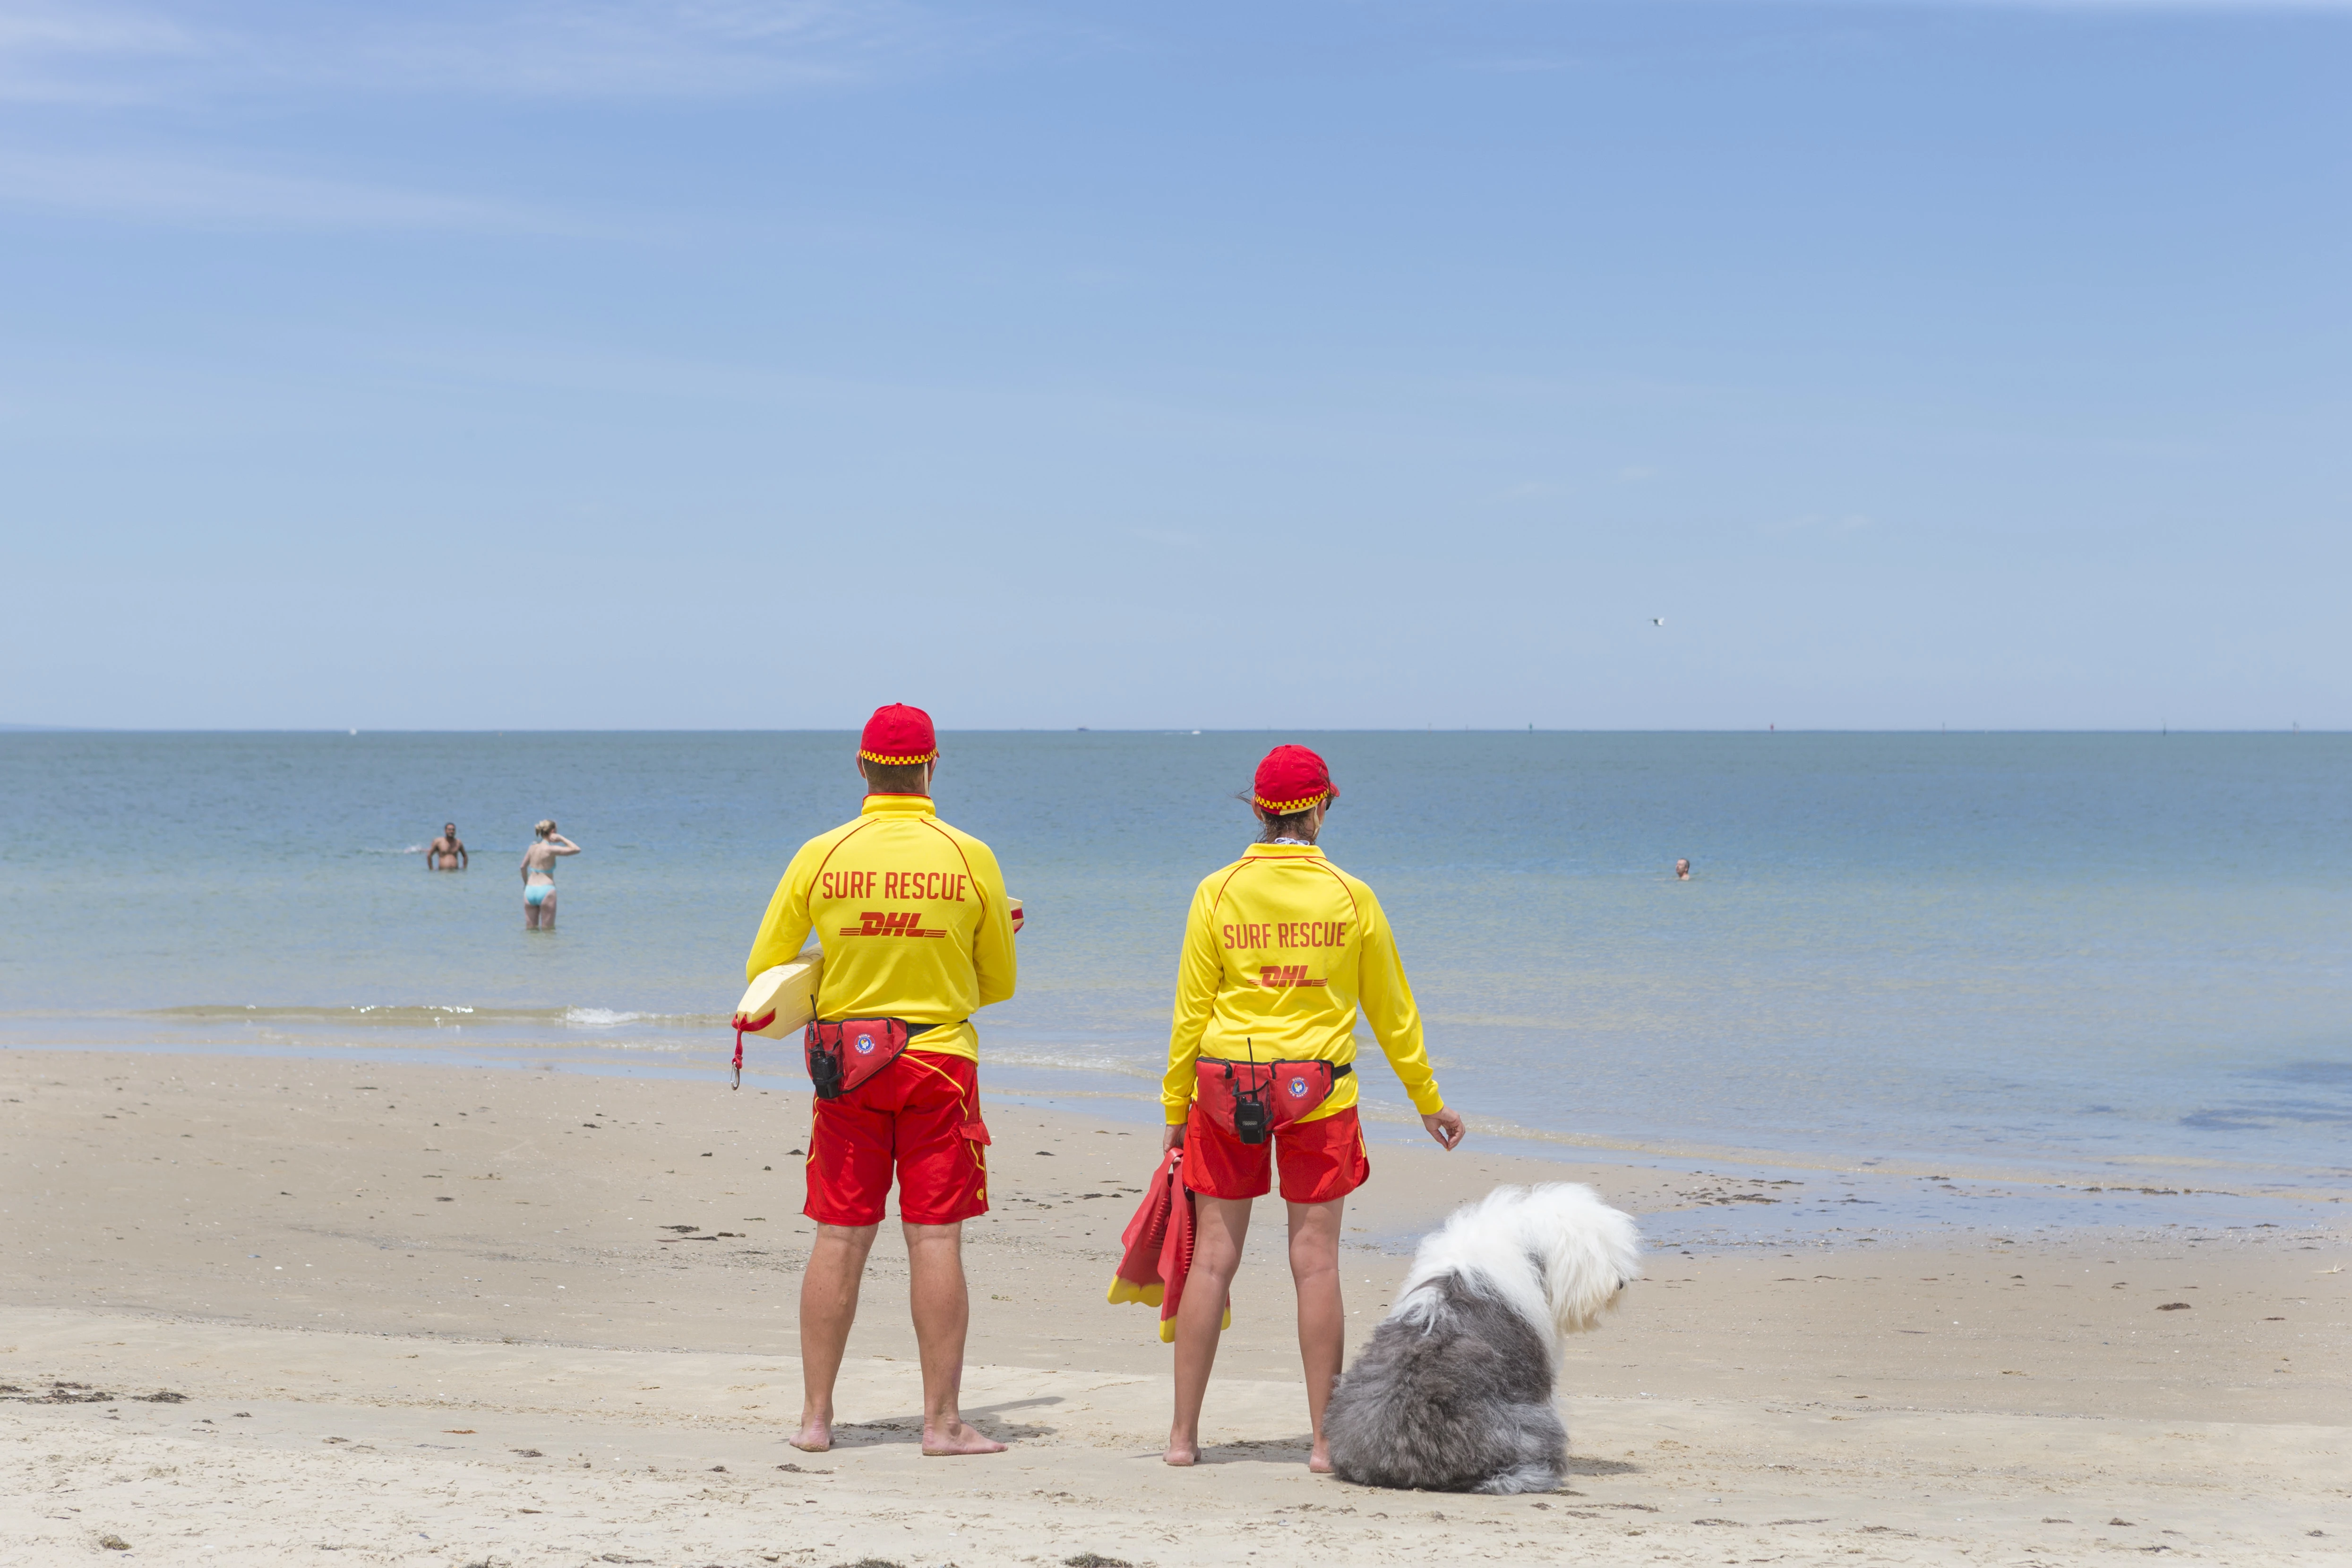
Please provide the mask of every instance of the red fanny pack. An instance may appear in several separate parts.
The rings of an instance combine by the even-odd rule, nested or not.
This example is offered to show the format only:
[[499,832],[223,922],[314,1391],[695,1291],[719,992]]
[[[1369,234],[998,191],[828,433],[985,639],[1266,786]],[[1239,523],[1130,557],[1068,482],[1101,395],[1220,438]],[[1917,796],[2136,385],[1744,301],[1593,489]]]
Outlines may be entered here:
[[1196,1061],[1196,1103],[1211,1124],[1247,1144],[1263,1144],[1274,1129],[1292,1124],[1322,1105],[1334,1091],[1338,1081],[1353,1072],[1353,1065],[1318,1061],[1250,1062],[1202,1057]]
[[907,1047],[909,1037],[908,1025],[897,1019],[870,1019],[835,1022],[811,1021],[804,1032],[804,1052],[807,1068],[817,1099],[832,1101],[857,1088],[897,1060]]

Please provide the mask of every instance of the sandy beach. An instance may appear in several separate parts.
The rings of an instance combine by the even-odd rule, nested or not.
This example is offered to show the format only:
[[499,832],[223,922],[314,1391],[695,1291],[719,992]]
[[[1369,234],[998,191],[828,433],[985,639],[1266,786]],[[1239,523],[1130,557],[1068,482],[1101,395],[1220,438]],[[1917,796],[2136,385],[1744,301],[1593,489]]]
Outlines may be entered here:
[[[1561,1387],[1574,1457],[1570,1491],[1532,1500],[1372,1492],[1310,1475],[1279,1229],[1260,1218],[1207,1411],[1208,1464],[1180,1473],[1157,1462],[1168,1416],[1167,1357],[1147,1310],[1103,1303],[1119,1233],[1156,1153],[1149,1128],[995,1103],[994,1213],[969,1228],[973,1312],[966,1414],[1013,1448],[989,1459],[922,1459],[902,1250],[886,1227],[843,1385],[844,1441],[820,1457],[784,1445],[800,1397],[793,1305],[810,1228],[799,1216],[806,1097],[695,1082],[306,1060],[9,1051],[0,1060],[8,1270],[0,1286],[1,1563],[79,1562],[120,1541],[133,1560],[175,1563],[905,1564],[1465,1562],[2079,1562],[2128,1551],[2240,1563],[2342,1560],[2352,1542],[2352,1416],[2345,1234],[2305,1224],[1693,1255],[1660,1251],[1603,1329],[1570,1345]],[[1457,1202],[1504,1180],[1583,1179],[1633,1213],[1738,1200],[1720,1179],[1691,1172],[1506,1157],[1386,1146],[1349,1217],[1349,1307],[1368,1333],[1404,1270],[1412,1238]]]

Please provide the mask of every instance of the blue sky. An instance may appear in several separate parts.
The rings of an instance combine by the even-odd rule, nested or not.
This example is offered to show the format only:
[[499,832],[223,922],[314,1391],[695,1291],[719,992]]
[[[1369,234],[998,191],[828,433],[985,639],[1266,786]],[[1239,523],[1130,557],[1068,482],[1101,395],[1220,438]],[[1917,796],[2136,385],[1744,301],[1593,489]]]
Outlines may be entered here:
[[920,701],[950,727],[2087,727],[2352,726],[2352,5],[1675,2],[947,6],[746,0],[383,5],[0,3],[0,720],[129,727],[845,727],[878,701]]

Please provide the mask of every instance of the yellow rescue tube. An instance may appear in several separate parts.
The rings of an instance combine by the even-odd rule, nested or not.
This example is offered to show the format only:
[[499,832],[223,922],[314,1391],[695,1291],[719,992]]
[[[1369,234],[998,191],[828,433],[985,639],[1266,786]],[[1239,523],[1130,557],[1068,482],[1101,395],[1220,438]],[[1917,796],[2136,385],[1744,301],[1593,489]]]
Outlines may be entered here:
[[[751,982],[735,1009],[734,1019],[744,1026],[743,1033],[772,1039],[784,1038],[803,1029],[814,1015],[814,1006],[824,960],[821,946],[814,940],[790,962],[764,970]],[[1016,934],[1024,923],[1025,915],[1021,899],[1009,898],[1011,920]]]
[[746,1033],[769,1038],[782,1038],[803,1030],[812,1019],[824,959],[821,947],[814,942],[791,962],[771,967],[753,978],[740,1000],[734,1017]]

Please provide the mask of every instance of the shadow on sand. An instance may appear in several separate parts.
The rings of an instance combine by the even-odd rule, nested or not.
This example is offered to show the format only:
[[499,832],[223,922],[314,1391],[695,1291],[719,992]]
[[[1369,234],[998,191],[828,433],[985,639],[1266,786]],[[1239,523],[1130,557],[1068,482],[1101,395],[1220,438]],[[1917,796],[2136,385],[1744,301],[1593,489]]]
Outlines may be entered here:
[[[966,1407],[962,1413],[967,1423],[992,1439],[1008,1443],[1055,1436],[1057,1427],[1002,1419],[1007,1412],[1063,1403],[1061,1396],[1041,1396]],[[863,1422],[836,1424],[833,1434],[835,1448],[876,1446],[920,1439],[922,1423],[919,1415]]]
[[1197,1461],[1199,1465],[1241,1462],[1287,1463],[1304,1467],[1311,1451],[1312,1436],[1310,1432],[1292,1438],[1232,1441],[1202,1446]]

